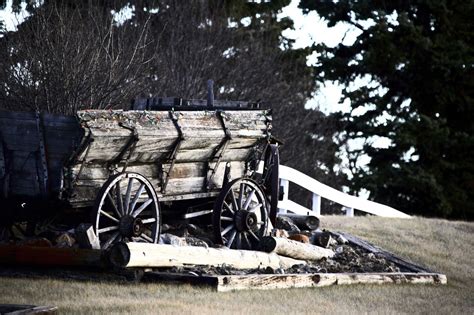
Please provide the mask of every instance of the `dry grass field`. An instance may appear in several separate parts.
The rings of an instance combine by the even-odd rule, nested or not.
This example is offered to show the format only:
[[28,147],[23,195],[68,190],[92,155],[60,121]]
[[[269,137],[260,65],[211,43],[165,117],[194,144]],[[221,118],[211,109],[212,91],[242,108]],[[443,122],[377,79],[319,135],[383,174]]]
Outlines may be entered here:
[[357,235],[393,252],[447,275],[449,283],[445,286],[425,285],[366,285],[330,287],[311,289],[298,289],[218,293],[204,287],[192,287],[188,285],[154,284],[140,284],[109,282],[93,282],[52,279],[0,278],[0,303],[11,303],[45,305],[58,305],[62,313],[101,313],[172,314],[217,314],[221,313],[244,314],[295,314],[310,313],[314,314],[329,313],[351,314],[358,313],[393,314],[405,313],[444,314],[474,314],[474,223],[458,222],[442,220],[417,218],[410,220],[370,217],[350,218],[330,216],[322,218],[322,227],[336,231],[344,231]]

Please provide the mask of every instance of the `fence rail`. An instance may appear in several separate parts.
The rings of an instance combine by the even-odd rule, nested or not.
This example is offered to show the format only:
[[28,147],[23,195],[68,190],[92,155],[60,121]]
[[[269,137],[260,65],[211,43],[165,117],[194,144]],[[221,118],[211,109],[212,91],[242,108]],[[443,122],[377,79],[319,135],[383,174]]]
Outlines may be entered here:
[[[293,213],[305,215],[312,214],[317,216],[321,216],[321,197],[337,203],[343,206],[342,210],[349,216],[354,216],[354,209],[378,216],[398,218],[410,218],[412,217],[400,211],[388,206],[347,194],[321,183],[305,174],[284,165],[280,165],[279,172],[280,182],[283,192],[283,199],[278,202],[279,213],[285,213],[289,211]],[[312,193],[312,209],[309,209],[293,201],[288,199],[289,193],[289,185],[290,181],[308,190]]]

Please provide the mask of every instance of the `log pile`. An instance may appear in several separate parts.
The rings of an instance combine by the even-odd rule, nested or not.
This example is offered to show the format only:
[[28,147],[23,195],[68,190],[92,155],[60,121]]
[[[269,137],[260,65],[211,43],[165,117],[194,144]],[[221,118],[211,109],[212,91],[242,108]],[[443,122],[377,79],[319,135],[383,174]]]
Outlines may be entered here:
[[164,267],[191,266],[195,265],[216,267],[226,265],[234,269],[255,269],[259,268],[288,269],[296,265],[306,265],[305,261],[280,256],[274,253],[270,254],[257,251],[241,250],[233,250],[221,248],[207,248],[196,246],[179,246],[163,244],[135,243],[117,243],[110,251],[109,257],[112,264],[116,267],[128,268],[133,267]]
[[284,238],[278,237],[267,236],[262,239],[260,245],[262,250],[269,253],[272,252],[277,253],[277,254],[298,259],[309,260],[311,261],[320,260],[324,258],[330,258],[334,257],[334,253],[332,250],[310,244],[307,244],[293,240]]
[[16,244],[8,243],[0,244],[0,264],[13,266],[18,265],[36,266],[93,267],[108,271],[112,270],[133,274],[134,280],[138,269],[141,278],[145,270],[145,279],[152,281],[174,280],[203,284],[212,284],[217,291],[239,290],[248,288],[261,289],[300,287],[317,287],[338,284],[368,283],[372,284],[387,283],[446,283],[446,276],[416,265],[368,243],[352,235],[327,231],[319,229],[319,221],[310,216],[283,215],[278,217],[275,228],[269,236],[263,237],[257,247],[252,250],[235,250],[214,244],[207,232],[191,224],[175,227],[164,225],[165,232],[160,237],[160,244],[130,242],[116,244],[108,251],[98,251],[98,240],[91,226],[82,224],[74,230],[56,234],[51,238],[26,239]]

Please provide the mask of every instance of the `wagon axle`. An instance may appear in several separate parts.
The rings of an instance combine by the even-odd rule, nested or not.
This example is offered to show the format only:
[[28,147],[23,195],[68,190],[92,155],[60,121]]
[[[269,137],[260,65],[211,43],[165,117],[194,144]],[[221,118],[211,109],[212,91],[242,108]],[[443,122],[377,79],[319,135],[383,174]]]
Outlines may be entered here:
[[259,228],[258,227],[258,220],[256,214],[248,211],[246,210],[238,210],[234,216],[234,220],[237,231],[241,232],[244,231],[254,231]]
[[138,237],[144,232],[145,228],[145,227],[141,218],[136,218],[130,215],[125,215],[127,216],[123,216],[120,220],[119,227],[119,232],[120,232],[122,236],[131,238],[132,237]]

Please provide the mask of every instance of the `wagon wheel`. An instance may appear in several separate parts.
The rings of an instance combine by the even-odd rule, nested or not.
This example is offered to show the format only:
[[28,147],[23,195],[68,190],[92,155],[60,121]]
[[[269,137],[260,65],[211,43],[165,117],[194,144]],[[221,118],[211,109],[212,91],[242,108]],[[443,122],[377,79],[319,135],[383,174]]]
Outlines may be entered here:
[[142,175],[134,173],[120,173],[108,179],[99,192],[96,201],[94,209],[95,220],[94,221],[94,230],[100,241],[101,249],[105,249],[109,248],[111,244],[121,241],[135,241],[142,242],[157,243],[159,237],[161,220],[159,203],[154,189],[150,182]]
[[280,187],[279,186],[279,153],[278,146],[274,144],[269,144],[265,151],[264,163],[262,177],[262,184],[266,193],[269,198],[270,202],[270,220],[274,226],[277,213]]
[[262,190],[256,182],[250,179],[239,178],[232,181],[223,188],[215,203],[213,213],[213,228],[216,242],[224,245],[228,247],[237,249],[241,248],[248,249],[255,248],[262,237],[266,235],[268,216],[266,199]]

